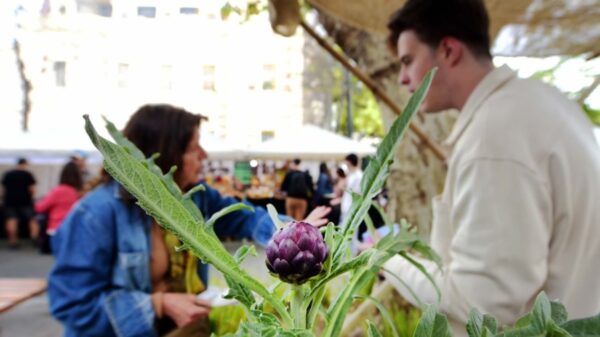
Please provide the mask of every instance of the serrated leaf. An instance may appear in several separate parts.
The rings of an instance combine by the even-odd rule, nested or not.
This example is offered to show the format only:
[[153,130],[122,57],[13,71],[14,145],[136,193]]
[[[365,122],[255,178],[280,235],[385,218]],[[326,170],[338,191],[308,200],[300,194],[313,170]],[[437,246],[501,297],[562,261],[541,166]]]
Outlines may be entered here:
[[143,161],[146,159],[144,153],[140,150],[130,141],[125,137],[122,134],[116,127],[113,123],[104,116],[102,116],[103,120],[105,121],[105,125],[107,130],[115,142],[119,145],[126,149],[127,149],[128,153],[132,155],[136,159]]
[[592,317],[581,319],[574,320],[561,324],[560,327],[567,331],[571,336],[576,337],[600,337],[600,314]]
[[541,292],[537,297],[533,307],[531,318],[531,322],[532,326],[536,332],[546,331],[547,323],[552,320],[551,313],[551,307],[550,302],[544,292]]
[[270,313],[265,312],[256,310],[253,310],[252,313],[253,315],[259,323],[265,326],[268,326],[279,327],[280,325],[279,321],[276,316]]
[[139,206],[143,209],[163,227],[173,233],[184,245],[189,246],[190,251],[204,261],[211,264],[225,275],[229,276],[242,285],[256,292],[272,305],[285,322],[291,325],[291,318],[282,303],[275,301],[265,287],[241,268],[216,237],[207,231],[203,230],[202,225],[183,204],[182,200],[171,194],[159,177],[142,165],[140,161],[124,150],[121,146],[114,144],[99,136],[89,119],[85,114],[85,128],[92,142],[104,157],[104,167],[125,189],[135,197]]
[[467,322],[466,329],[469,337],[482,337],[483,331],[483,316],[476,308],[472,308],[469,315],[469,319]]
[[493,336],[497,331],[497,320],[493,317],[489,315],[485,314],[483,316],[483,325],[488,332],[489,330],[488,336]]
[[469,337],[491,337],[495,334],[497,322],[494,318],[488,315],[483,315],[475,308],[473,308],[470,313],[466,328],[468,333]]
[[[412,118],[417,111],[427,92],[436,71],[436,69],[432,69],[424,78],[421,84],[411,97],[402,113],[393,123],[389,131],[382,141],[378,148],[375,156],[370,162],[364,173],[361,183],[361,197],[354,201],[351,206],[345,222],[341,224],[343,231],[343,240],[355,230],[363,220],[371,204],[371,201],[382,188],[389,173],[390,164],[391,164],[395,150],[398,145]],[[338,255],[341,255],[347,243],[341,241],[335,248],[333,255],[335,261]]]
[[223,298],[230,299],[234,299],[238,301],[242,304],[248,309],[251,310],[253,305],[256,303],[254,296],[250,290],[246,287],[235,280],[231,276],[223,274],[228,286],[228,293]]
[[428,306],[421,318],[414,333],[413,337],[450,337],[452,336],[447,319],[445,316],[438,313],[437,312],[434,306]]
[[568,314],[566,309],[564,305],[558,302],[552,300],[551,305],[551,315],[552,319],[556,324],[560,325],[564,323],[568,320]]

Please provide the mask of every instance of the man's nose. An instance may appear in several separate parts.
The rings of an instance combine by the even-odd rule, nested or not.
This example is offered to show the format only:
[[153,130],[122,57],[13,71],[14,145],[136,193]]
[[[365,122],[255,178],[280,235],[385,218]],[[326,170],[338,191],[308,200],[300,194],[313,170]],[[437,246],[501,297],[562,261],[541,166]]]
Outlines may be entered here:
[[406,72],[401,70],[399,74],[398,83],[403,86],[408,86],[410,83],[409,77],[407,76]]

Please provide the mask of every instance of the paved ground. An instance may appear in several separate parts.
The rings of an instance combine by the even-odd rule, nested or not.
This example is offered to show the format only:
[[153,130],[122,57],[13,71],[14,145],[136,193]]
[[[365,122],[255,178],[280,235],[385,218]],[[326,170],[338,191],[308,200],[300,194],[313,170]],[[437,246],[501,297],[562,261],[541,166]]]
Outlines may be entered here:
[[[46,295],[45,293],[21,303],[4,313],[0,314],[0,337],[57,337],[62,336],[62,327],[48,314],[48,304]],[[13,277],[17,278],[26,277],[45,278],[52,264],[53,258],[48,255],[41,255],[29,245],[24,245],[18,250],[8,250],[7,246],[5,241],[0,241],[0,277]]]
[[[48,303],[46,293],[21,303],[4,313],[0,314],[0,337],[62,337],[62,326],[48,314]],[[52,256],[39,254],[31,245],[22,245],[19,250],[9,250],[5,241],[0,239],[0,277],[26,277],[45,278],[53,262]],[[264,263],[264,253],[263,249],[258,249],[258,257],[249,256],[242,267],[267,285],[274,281],[269,275]],[[225,285],[219,272],[212,270],[211,275],[211,284],[219,286]],[[226,246],[229,251],[233,252],[239,247],[239,243],[227,243]]]

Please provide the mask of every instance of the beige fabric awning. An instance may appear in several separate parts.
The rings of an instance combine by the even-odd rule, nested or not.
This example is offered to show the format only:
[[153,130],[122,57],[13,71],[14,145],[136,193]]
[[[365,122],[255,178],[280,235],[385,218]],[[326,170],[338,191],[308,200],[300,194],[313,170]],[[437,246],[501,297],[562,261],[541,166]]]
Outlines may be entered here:
[[[490,34],[496,41],[493,49],[494,55],[513,56],[529,56],[540,57],[554,55],[578,55],[587,53],[596,54],[600,53],[600,2],[596,0],[485,0],[490,16],[491,25]],[[405,0],[307,0],[310,4],[352,26],[380,34],[387,34],[386,25],[391,14],[403,4]]]

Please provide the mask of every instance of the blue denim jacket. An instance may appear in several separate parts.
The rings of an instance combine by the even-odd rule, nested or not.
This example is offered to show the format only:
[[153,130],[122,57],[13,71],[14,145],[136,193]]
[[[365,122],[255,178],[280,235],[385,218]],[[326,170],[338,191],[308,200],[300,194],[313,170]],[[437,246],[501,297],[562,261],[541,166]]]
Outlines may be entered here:
[[[155,313],[151,301],[150,256],[152,248],[150,239],[151,219],[137,205],[125,203],[120,197],[118,183],[112,182],[101,186],[90,193],[75,206],[64,221],[52,240],[55,263],[49,274],[48,291],[51,314],[65,326],[65,336],[142,336],[146,337],[157,336],[154,327]],[[235,239],[248,238],[263,246],[268,242],[275,228],[265,209],[257,207],[254,212],[238,211],[221,218],[215,225],[215,231],[219,237],[230,237]],[[221,196],[218,191],[206,186],[206,191],[194,194],[193,199],[206,218],[223,208],[238,201],[233,198]],[[198,272],[206,285],[207,266],[202,265]]]

